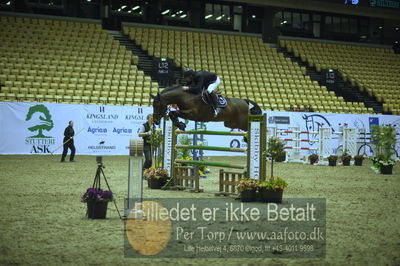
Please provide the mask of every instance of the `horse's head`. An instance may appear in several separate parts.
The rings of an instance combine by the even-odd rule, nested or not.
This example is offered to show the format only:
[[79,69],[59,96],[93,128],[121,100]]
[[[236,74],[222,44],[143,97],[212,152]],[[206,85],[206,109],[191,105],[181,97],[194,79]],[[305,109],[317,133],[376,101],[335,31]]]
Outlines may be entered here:
[[166,114],[167,109],[167,105],[162,101],[160,93],[159,93],[155,96],[152,94],[150,94],[150,95],[153,100],[153,120],[156,125],[159,125],[162,117]]
[[306,127],[307,131],[313,131],[314,129],[313,117],[311,115],[307,115],[305,113],[302,117],[305,121],[306,123]]

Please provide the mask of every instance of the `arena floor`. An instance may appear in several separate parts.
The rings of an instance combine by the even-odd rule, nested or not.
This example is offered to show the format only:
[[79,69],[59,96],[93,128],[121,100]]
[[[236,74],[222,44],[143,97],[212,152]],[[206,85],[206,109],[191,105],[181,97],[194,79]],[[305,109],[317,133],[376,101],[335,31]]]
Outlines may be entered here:
[[[89,220],[85,218],[86,206],[79,201],[82,194],[92,183],[96,168],[95,156],[77,156],[77,163],[59,163],[59,156],[0,156],[0,181],[2,185],[0,251],[0,265],[34,264],[47,265],[73,264],[136,265],[227,265],[394,265],[400,264],[400,200],[400,168],[399,163],[394,169],[395,174],[390,176],[379,175],[370,170],[371,163],[366,159],[363,167],[331,167],[276,163],[275,173],[287,179],[289,186],[283,197],[321,197],[327,199],[327,246],[325,259],[153,259],[140,259],[124,258],[123,245],[123,236],[124,224],[119,219],[113,205],[109,207],[107,220]],[[121,211],[127,187],[128,158],[124,156],[104,156],[105,172],[117,199]],[[205,192],[198,194],[181,191],[162,191],[145,188],[144,195],[148,197],[213,197],[218,188],[218,168],[212,168],[213,175],[201,180]],[[245,158],[235,157],[228,157],[232,163],[242,163]],[[210,158],[215,161],[228,160],[226,158]]]

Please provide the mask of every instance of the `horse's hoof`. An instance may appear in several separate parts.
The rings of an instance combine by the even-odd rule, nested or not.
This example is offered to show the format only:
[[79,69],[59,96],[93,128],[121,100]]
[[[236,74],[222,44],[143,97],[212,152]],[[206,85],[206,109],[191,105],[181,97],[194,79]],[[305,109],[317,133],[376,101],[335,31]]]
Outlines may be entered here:
[[183,131],[185,131],[186,125],[184,123],[180,122],[178,126],[179,129]]

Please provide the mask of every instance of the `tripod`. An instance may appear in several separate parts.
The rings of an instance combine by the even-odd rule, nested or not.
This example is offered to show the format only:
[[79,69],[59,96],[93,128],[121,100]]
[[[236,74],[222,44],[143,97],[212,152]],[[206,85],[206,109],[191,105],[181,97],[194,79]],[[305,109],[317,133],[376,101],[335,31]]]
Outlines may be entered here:
[[[95,188],[100,188],[101,179],[101,175],[102,175],[109,191],[112,193],[111,189],[109,185],[106,177],[103,170],[105,167],[101,162],[98,162],[98,164],[92,187]],[[120,212],[117,206],[115,198],[113,196],[113,201],[117,211],[120,219],[122,219]]]

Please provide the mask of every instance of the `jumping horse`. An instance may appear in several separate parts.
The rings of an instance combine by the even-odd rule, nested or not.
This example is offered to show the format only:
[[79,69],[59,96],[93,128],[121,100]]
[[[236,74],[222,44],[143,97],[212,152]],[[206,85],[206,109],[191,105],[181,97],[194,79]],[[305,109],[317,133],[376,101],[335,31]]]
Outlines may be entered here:
[[219,114],[214,118],[212,107],[203,100],[202,95],[193,94],[182,90],[182,85],[173,85],[175,86],[168,87],[156,95],[150,95],[153,99],[153,115],[154,123],[158,125],[162,117],[164,117],[168,109],[168,105],[177,105],[180,110],[174,111],[170,111],[168,115],[175,126],[181,130],[185,130],[185,124],[179,121],[179,118],[202,122],[219,121],[223,121],[225,126],[232,129],[239,129],[247,131],[248,127],[248,114],[257,115],[262,114],[261,108],[254,102],[248,99],[230,98],[226,98],[226,107],[222,108]]

